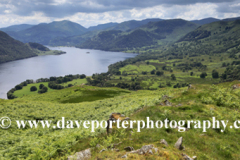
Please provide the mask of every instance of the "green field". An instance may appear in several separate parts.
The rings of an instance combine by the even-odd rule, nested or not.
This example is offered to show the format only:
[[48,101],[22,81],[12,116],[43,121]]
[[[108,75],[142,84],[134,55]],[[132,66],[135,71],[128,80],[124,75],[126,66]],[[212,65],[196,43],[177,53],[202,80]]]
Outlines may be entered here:
[[38,56],[49,55],[58,55],[65,54],[65,52],[58,50],[51,50],[49,51],[38,51],[36,52]]
[[[42,84],[48,88],[48,92],[54,91],[55,90],[48,87],[48,82],[40,82],[42,83],[37,83],[29,84],[26,86],[25,86],[20,90],[16,90],[14,93],[15,96],[20,97],[31,95],[35,95],[40,93],[38,93],[39,88],[39,85]],[[75,79],[71,81],[66,83],[60,84],[66,87],[69,85],[67,84],[71,84],[75,86],[79,85],[84,84],[87,82],[86,79]],[[38,89],[37,91],[30,91],[30,89],[32,86],[36,86]]]
[[121,73],[123,74],[124,72],[128,74],[141,74],[143,72],[149,72],[156,69],[155,67],[151,65],[147,65],[143,64],[141,66],[141,64],[139,65],[128,65],[120,69]]

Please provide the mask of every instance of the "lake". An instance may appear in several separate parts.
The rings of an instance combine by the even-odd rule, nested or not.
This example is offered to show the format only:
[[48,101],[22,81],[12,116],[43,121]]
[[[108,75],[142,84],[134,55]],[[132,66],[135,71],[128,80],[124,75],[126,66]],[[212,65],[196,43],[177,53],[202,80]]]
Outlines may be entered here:
[[[7,92],[16,85],[26,80],[27,79],[31,79],[35,80],[39,78],[48,78],[52,76],[62,76],[70,74],[84,74],[90,77],[94,73],[98,73],[107,72],[109,65],[116,62],[125,60],[125,59],[134,57],[138,54],[115,52],[111,52],[95,50],[85,49],[81,49],[73,47],[49,47],[50,49],[55,50],[61,50],[66,52],[66,54],[58,55],[50,55],[40,56],[19,60],[6,63],[0,64],[0,98],[7,98]],[[91,52],[88,55],[87,52]]]

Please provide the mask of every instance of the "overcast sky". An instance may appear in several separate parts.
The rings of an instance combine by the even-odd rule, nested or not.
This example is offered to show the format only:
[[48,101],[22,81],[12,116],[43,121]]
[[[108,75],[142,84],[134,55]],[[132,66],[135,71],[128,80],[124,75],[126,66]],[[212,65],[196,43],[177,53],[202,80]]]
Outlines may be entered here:
[[134,19],[136,20],[140,20],[148,18],[160,18],[165,19],[180,18],[188,20],[200,19],[209,17],[220,18],[220,19],[240,16],[240,0],[0,0],[0,27],[4,27],[16,24],[36,24],[44,22],[48,23],[53,21],[68,20],[79,23],[85,27],[87,27],[110,22],[121,22]]

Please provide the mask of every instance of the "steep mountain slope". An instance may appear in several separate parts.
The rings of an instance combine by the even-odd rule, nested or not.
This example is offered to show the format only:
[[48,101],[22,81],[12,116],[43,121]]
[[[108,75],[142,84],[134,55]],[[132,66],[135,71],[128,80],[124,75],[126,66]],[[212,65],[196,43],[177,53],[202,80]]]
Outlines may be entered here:
[[234,54],[238,53],[240,50],[240,46],[239,48],[240,43],[239,39],[240,29],[240,20],[237,20],[233,21],[221,21],[208,24],[201,26],[197,29],[187,34],[182,38],[178,41],[180,42],[185,41],[189,43],[196,44],[199,46],[206,46],[204,47],[200,47],[201,49],[205,49],[207,53],[208,52],[210,51],[213,53],[219,53],[226,52],[226,51]]
[[7,34],[1,31],[0,32],[0,63],[8,62],[9,61],[15,60],[37,56],[28,46],[23,43],[12,38]]
[[202,25],[214,22],[219,21],[221,20],[219,19],[218,19],[210,17],[211,18],[207,18],[199,20],[192,20],[191,22],[201,25]]
[[187,33],[197,28],[198,25],[184,20],[178,19],[174,19],[176,20],[168,20],[153,22],[149,22],[149,23],[138,28],[128,32],[124,32],[119,30],[113,30],[100,32],[98,35],[85,42],[81,45],[77,47],[84,48],[99,49],[103,50],[122,51],[131,50],[135,48],[141,48],[145,46],[149,46],[174,42]]
[[20,31],[16,33],[11,33],[10,35],[15,38],[25,43],[28,42],[36,42],[42,44],[48,44],[51,39],[58,37],[65,37],[69,36],[78,35],[86,32],[88,30],[79,24],[64,20],[65,21],[56,21],[48,24],[44,23],[34,26],[25,30]]

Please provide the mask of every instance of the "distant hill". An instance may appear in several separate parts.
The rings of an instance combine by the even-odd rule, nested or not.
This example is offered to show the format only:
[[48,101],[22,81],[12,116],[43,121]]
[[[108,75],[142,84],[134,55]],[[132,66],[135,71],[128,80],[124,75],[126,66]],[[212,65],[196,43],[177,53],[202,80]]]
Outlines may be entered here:
[[160,20],[163,20],[158,18],[155,18],[151,19],[147,19],[139,21],[133,20],[127,21],[120,23],[117,25],[113,27],[108,28],[108,30],[118,30],[125,31],[135,29],[150,22],[162,21]]
[[87,32],[87,29],[80,25],[76,23],[69,21],[65,20],[63,21],[55,21],[49,24],[43,23],[32,27],[15,33],[9,33],[12,37],[25,43],[30,42],[36,42],[42,44],[48,44],[50,40],[55,38],[58,37],[66,37],[75,35],[79,35],[84,33]]
[[57,37],[53,39],[49,42],[49,45],[58,46],[64,45],[73,46],[80,45],[86,41],[90,39],[98,34],[103,31],[117,30],[126,31],[130,31],[137,28],[147,24],[147,23],[152,22],[160,21],[163,19],[154,18],[152,19],[147,19],[140,21],[133,20],[129,21],[127,21],[117,24],[119,23],[109,23],[103,24],[96,26],[87,28],[88,32],[84,33],[80,35],[71,36],[67,37]]
[[240,18],[240,17],[233,17],[235,18],[230,18],[222,19],[222,21],[232,21],[239,20]]
[[240,20],[236,20],[234,21],[220,21],[208,24],[203,25],[201,26],[195,30],[187,34],[182,38],[178,41],[203,41],[203,39],[205,43],[210,41],[216,43],[222,42],[222,44],[219,44],[219,47],[224,46],[229,43],[236,44],[234,43],[238,42],[240,31]]
[[8,27],[2,28],[0,28],[1,31],[6,32],[16,32],[30,28],[34,26],[34,25],[25,24],[22,24],[18,25],[13,25]]
[[12,38],[7,34],[1,31],[0,32],[0,63],[2,63],[15,60],[37,56],[28,46],[21,42]]
[[210,17],[211,18],[207,18],[199,20],[192,20],[191,22],[201,25],[202,25],[214,22],[219,21],[221,20],[219,19],[218,19]]
[[92,26],[87,29],[89,31],[102,30],[112,27],[116,26],[117,25],[119,24],[117,23],[109,22],[111,23],[101,24],[100,24],[96,26]]
[[240,20],[236,20],[234,21],[219,21],[208,24],[203,25],[192,31],[188,33],[177,41],[177,42],[170,46],[165,46],[165,53],[166,55],[173,54],[174,56],[183,57],[184,55],[188,55],[190,57],[195,57],[203,55],[210,55],[208,56],[224,54],[229,56],[227,57],[237,58],[239,57],[238,53],[240,52],[240,43],[239,39],[240,31]]
[[198,26],[197,24],[180,19],[173,20],[167,20],[154,22],[150,22],[136,29],[126,32],[119,30],[112,30],[100,32],[99,34],[88,40],[82,44],[77,46],[81,48],[98,49],[102,50],[121,51],[131,50],[135,48],[140,48],[148,46],[170,43],[176,41],[187,33],[197,28]]

